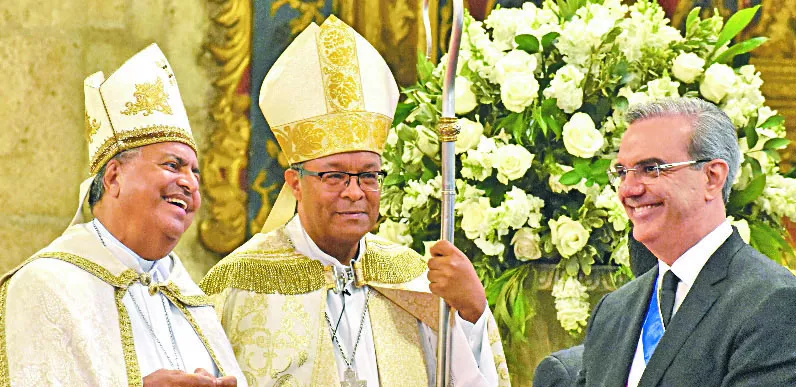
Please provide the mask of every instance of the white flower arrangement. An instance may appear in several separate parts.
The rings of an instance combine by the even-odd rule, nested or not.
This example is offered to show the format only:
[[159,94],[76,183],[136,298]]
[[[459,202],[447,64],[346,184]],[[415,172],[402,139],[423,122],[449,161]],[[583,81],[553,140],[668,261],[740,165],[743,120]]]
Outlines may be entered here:
[[[697,96],[718,104],[737,126],[744,160],[727,208],[729,215],[751,245],[778,261],[789,248],[780,218],[796,219],[796,180],[780,175],[778,150],[787,145],[782,117],[767,107],[760,91],[762,80],[753,66],[731,67],[732,59],[764,43],[764,37],[731,44],[731,39],[747,25],[757,9],[741,10],[726,22],[719,16],[701,20],[696,9],[687,18],[685,36],[669,25],[660,6],[655,1],[641,0],[627,7],[618,0],[544,1],[542,8],[527,2],[519,9],[495,9],[483,23],[466,16],[455,85],[456,112],[462,131],[455,146],[456,166],[455,244],[470,256],[487,290],[488,299],[501,326],[518,335],[524,335],[526,323],[533,315],[534,262],[544,261],[558,265],[553,294],[561,326],[576,335],[589,317],[587,289],[581,282],[595,264],[628,266],[628,219],[606,174],[626,128],[624,113],[629,104],[674,96]],[[417,84],[404,90],[406,98],[399,106],[383,157],[388,174],[382,194],[380,235],[424,252],[425,242],[439,239],[440,144],[433,131],[441,114],[441,81],[446,61],[444,56],[437,67],[420,57]]]

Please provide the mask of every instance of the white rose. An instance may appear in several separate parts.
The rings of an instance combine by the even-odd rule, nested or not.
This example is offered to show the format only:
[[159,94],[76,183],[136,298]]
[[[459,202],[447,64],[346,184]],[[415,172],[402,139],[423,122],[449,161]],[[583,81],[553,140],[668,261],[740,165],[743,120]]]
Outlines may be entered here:
[[531,166],[534,155],[522,146],[510,144],[500,148],[495,156],[495,167],[498,172],[497,179],[503,184],[507,184],[509,180],[515,180],[521,178]]
[[526,227],[517,231],[512,238],[511,243],[514,247],[515,257],[521,261],[525,261],[538,259],[541,257],[540,238],[532,229]]
[[667,76],[662,78],[653,80],[647,83],[647,92],[648,96],[652,99],[658,99],[666,97],[677,96],[679,97],[679,82],[673,81]]
[[496,79],[498,83],[502,85],[510,75],[516,74],[526,76],[533,76],[533,72],[536,70],[537,64],[536,57],[522,50],[513,50],[501,58],[497,63],[495,68],[496,72]]
[[729,219],[731,225],[737,228],[740,235],[744,241],[748,244],[750,241],[750,235],[751,233],[749,225],[745,219],[741,219],[735,220],[732,216],[728,216],[728,221]]
[[419,162],[423,154],[415,145],[409,142],[404,142],[404,150],[402,154],[401,159],[404,164],[411,164],[417,162]]
[[557,219],[550,219],[549,226],[551,230],[551,235],[552,241],[561,255],[566,258],[570,257],[582,249],[587,243],[589,236],[589,231],[585,229],[581,223],[573,220],[567,216],[562,216]]
[[505,247],[502,242],[493,242],[483,238],[478,238],[474,240],[475,245],[484,252],[485,255],[492,256],[499,256],[503,254]]
[[574,114],[569,121],[563,126],[563,140],[566,150],[571,154],[578,157],[587,158],[593,157],[604,145],[604,139],[602,135],[596,128],[594,123],[589,115],[580,112]]
[[715,103],[720,103],[727,94],[735,85],[737,76],[732,68],[724,64],[714,63],[705,71],[704,78],[700,86],[700,93],[707,99]]
[[398,142],[399,138],[396,130],[390,130],[387,138],[386,143],[390,146],[394,147]]
[[491,207],[488,198],[481,197],[478,201],[471,201],[460,206],[462,215],[461,227],[465,232],[467,238],[473,240],[478,238],[485,234],[489,231],[489,214]]
[[530,75],[511,74],[501,86],[501,98],[506,108],[513,112],[520,113],[524,111],[526,107],[530,106],[536,98],[539,87],[537,80]]
[[705,60],[693,53],[687,53],[681,52],[674,60],[672,66],[672,72],[676,78],[686,83],[692,83],[698,76],[702,74],[705,63]]
[[454,100],[455,108],[455,113],[461,115],[466,114],[473,110],[478,104],[475,94],[472,89],[472,82],[464,76],[458,76],[455,80]]
[[475,122],[465,118],[460,118],[458,121],[461,131],[455,143],[455,153],[459,154],[471,149],[474,149],[479,143],[484,130],[483,125],[479,122]]
[[409,228],[408,224],[393,221],[387,218],[380,226],[377,235],[393,242],[404,245],[408,245],[412,243],[412,238],[409,234]]
[[437,136],[434,132],[422,125],[417,125],[415,129],[418,135],[417,140],[417,148],[426,155],[433,158],[440,152],[440,146],[439,141]]

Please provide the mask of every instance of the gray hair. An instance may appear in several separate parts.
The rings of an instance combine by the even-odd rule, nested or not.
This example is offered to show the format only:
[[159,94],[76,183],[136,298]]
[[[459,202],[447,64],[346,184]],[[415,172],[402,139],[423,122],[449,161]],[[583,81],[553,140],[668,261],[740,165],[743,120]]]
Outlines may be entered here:
[[[93,180],[89,192],[89,197],[88,199],[90,208],[93,208],[96,203],[100,201],[104,193],[104,188],[103,181],[106,170],[107,162],[99,170]],[[121,152],[115,155],[111,160],[117,160],[120,164],[124,164],[125,162],[129,161],[135,157],[137,157],[141,154],[140,148],[133,148]]]
[[722,196],[725,204],[728,200],[732,186],[741,163],[741,153],[739,147],[736,129],[729,117],[721,110],[713,104],[697,98],[672,98],[634,105],[626,113],[625,118],[628,125],[639,120],[673,115],[691,118],[691,126],[693,130],[687,150],[690,158],[694,160],[707,159],[722,159],[728,164],[729,168],[728,174],[722,190]]

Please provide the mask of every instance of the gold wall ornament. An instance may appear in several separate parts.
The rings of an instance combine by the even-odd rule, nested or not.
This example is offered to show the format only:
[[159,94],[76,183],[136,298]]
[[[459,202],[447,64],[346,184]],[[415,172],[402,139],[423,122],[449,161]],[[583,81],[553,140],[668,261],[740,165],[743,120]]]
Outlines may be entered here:
[[203,191],[207,210],[199,224],[199,238],[208,249],[218,253],[229,253],[244,242],[246,236],[247,216],[247,193],[241,184],[248,164],[247,152],[250,136],[250,123],[247,115],[250,105],[250,96],[246,93],[238,93],[237,89],[248,70],[251,58],[251,40],[253,11],[251,0],[219,0],[221,8],[212,21],[224,31],[219,44],[207,43],[205,47],[219,64],[221,69],[214,83],[219,95],[211,107],[211,116],[215,126],[202,162]]
[[327,0],[274,0],[271,5],[271,16],[274,16],[282,6],[286,5],[298,12],[299,16],[289,21],[291,34],[295,36],[305,29],[313,21],[320,25],[327,17],[321,12]]
[[94,136],[99,129],[101,125],[99,121],[90,117],[86,111],[85,114],[85,124],[86,138],[88,142],[92,142]]
[[121,111],[121,114],[128,115],[133,115],[142,112],[145,117],[153,113],[153,111],[158,111],[169,115],[173,114],[172,110],[168,103],[168,96],[165,91],[162,80],[159,77],[155,83],[135,84],[136,91],[134,92],[135,102],[127,102],[125,105],[128,109]]
[[270,195],[281,187],[279,183],[274,183],[268,186],[262,185],[267,181],[268,173],[267,169],[260,169],[251,186],[252,190],[261,196],[261,205],[256,216],[251,220],[249,226],[250,230],[261,230],[270,213],[272,206]]

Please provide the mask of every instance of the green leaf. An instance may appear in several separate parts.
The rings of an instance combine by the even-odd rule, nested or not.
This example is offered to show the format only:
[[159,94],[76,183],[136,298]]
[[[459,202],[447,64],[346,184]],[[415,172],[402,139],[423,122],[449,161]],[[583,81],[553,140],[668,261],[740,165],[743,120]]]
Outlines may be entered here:
[[767,156],[777,163],[781,162],[781,156],[777,150],[775,149],[764,149],[763,152],[765,152]]
[[583,176],[576,170],[572,170],[567,172],[560,177],[559,182],[564,185],[568,186],[578,184],[582,180]]
[[541,42],[543,51],[548,51],[554,44],[556,40],[560,35],[558,32],[549,32],[543,36]]
[[762,168],[760,162],[756,159],[755,158],[748,155],[744,155],[744,161],[751,165],[752,169],[753,177],[762,174]]
[[540,52],[540,44],[538,39],[534,35],[526,34],[518,35],[514,39],[517,44],[517,49],[519,49],[527,52],[530,54],[534,54]]
[[763,147],[763,149],[782,149],[786,147],[790,142],[791,141],[785,138],[773,138],[766,141],[766,142]]
[[757,220],[748,222],[750,229],[750,244],[767,256],[778,263],[782,263],[783,251],[791,254],[793,250],[784,237],[782,232],[760,221]]
[[570,257],[570,258],[566,260],[565,269],[568,275],[573,277],[577,275],[580,267],[579,266],[577,259],[574,258],[576,257]]
[[419,81],[422,84],[430,80],[434,69],[434,65],[426,58],[425,53],[418,50],[417,70]]
[[721,47],[732,39],[746,27],[754,17],[760,7],[760,5],[755,6],[755,7],[743,9],[738,11],[729,18],[719,35],[715,47]]
[[404,176],[398,173],[393,173],[395,174],[389,174],[384,180],[383,184],[386,188],[388,186],[400,184],[404,182],[405,180]]
[[699,18],[699,16],[701,9],[700,7],[694,7],[689,13],[686,20],[686,31],[690,30],[690,29],[694,22],[696,22]]
[[393,121],[391,126],[395,127],[400,123],[404,121],[415,107],[415,105],[410,103],[399,103],[396,108],[396,110]]
[[589,175],[590,165],[589,161],[588,159],[578,158],[574,158],[573,161],[573,167],[581,176],[585,177]]
[[761,174],[751,180],[751,181],[745,189],[738,191],[733,191],[731,192],[727,207],[729,212],[735,212],[740,210],[749,203],[759,197],[765,187],[766,181],[766,174]]
[[745,136],[746,136],[747,147],[750,149],[754,148],[757,143],[758,139],[758,135],[755,128],[755,123],[751,121],[744,127]]
[[775,115],[773,116],[768,118],[764,123],[760,125],[760,128],[768,128],[781,125],[784,123],[784,117],[780,115]]
[[716,58],[713,62],[720,63],[730,63],[735,56],[749,52],[760,46],[769,39],[765,37],[755,37],[734,45],[730,47]]

